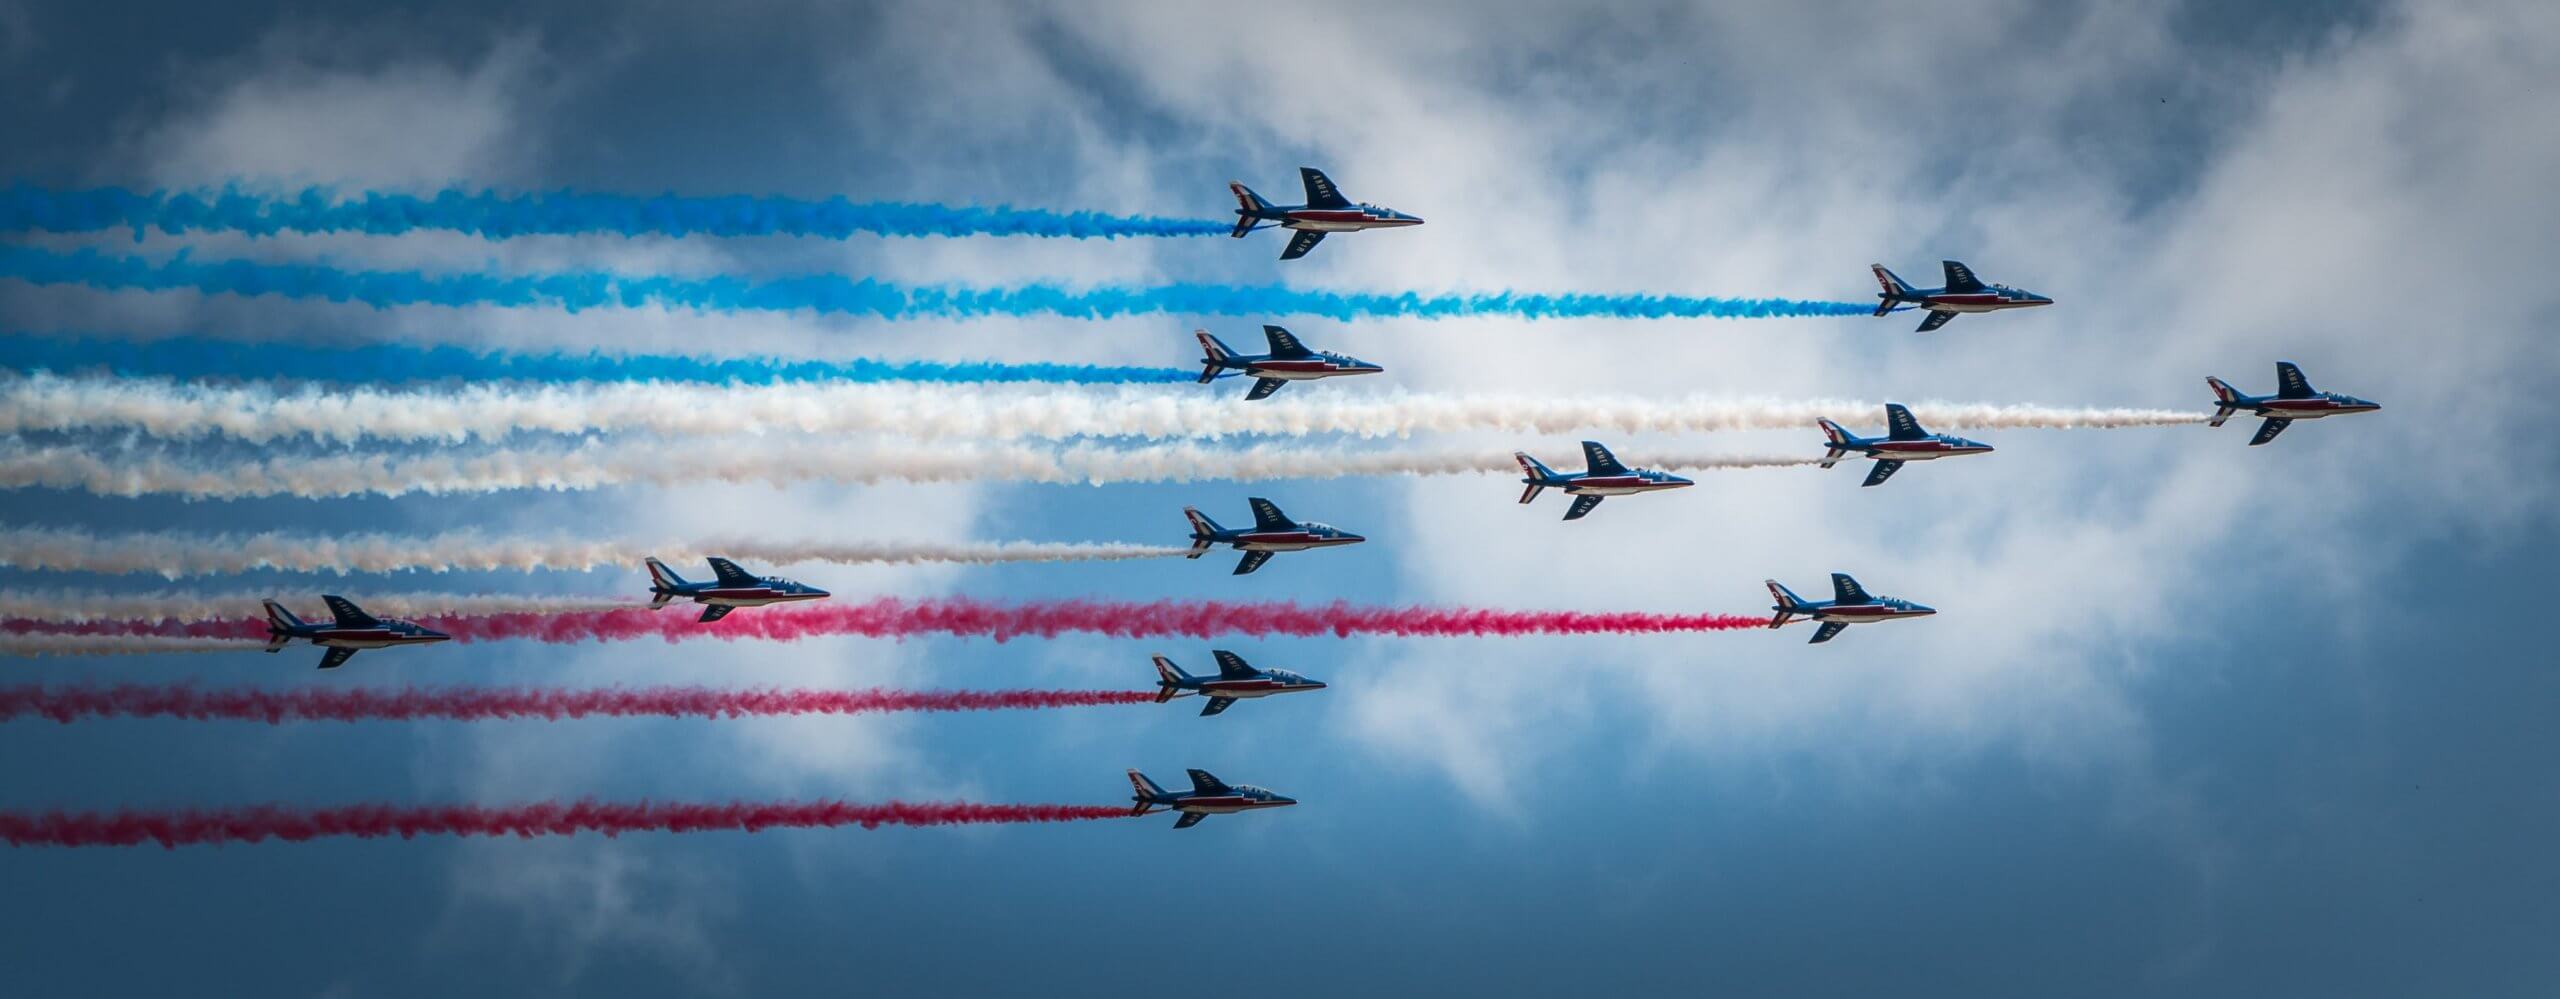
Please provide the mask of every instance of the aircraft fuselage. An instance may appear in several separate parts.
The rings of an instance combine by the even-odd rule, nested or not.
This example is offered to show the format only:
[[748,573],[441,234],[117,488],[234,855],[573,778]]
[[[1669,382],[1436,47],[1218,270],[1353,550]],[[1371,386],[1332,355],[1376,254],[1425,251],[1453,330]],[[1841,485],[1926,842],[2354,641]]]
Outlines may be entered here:
[[1326,684],[1315,682],[1292,684],[1270,676],[1233,679],[1208,679],[1199,683],[1195,689],[1206,696],[1241,699],[1257,698],[1289,693],[1324,689]]
[[2262,398],[2250,400],[2240,404],[2258,416],[2289,420],[2315,419],[2330,416],[2376,411],[2380,406],[2369,402],[2344,400],[2328,397],[2305,398]]
[[762,586],[746,587],[711,588],[695,592],[691,596],[699,604],[736,607],[750,607],[825,598],[828,594],[821,592],[794,592]]
[[1171,803],[1169,807],[1180,812],[1200,814],[1231,814],[1240,812],[1293,805],[1296,801],[1283,798],[1256,798],[1242,794],[1224,795],[1200,795],[1186,796]]
[[1336,376],[1378,373],[1384,369],[1378,366],[1355,362],[1347,363],[1326,357],[1253,360],[1243,366],[1249,376],[1293,381],[1317,379]]
[[1819,622],[1868,623],[1929,616],[1937,613],[1934,609],[1917,605],[1897,606],[1891,603],[1831,605],[1816,607],[1802,613]]
[[449,640],[449,635],[408,633],[384,628],[324,628],[303,636],[313,644],[324,647],[366,650],[413,644],[427,644]]
[[1914,440],[1868,440],[1856,445],[1867,457],[1880,460],[1908,461],[1923,460],[1988,453],[1994,449],[1984,445],[1969,443],[1961,444],[1943,439],[1929,438]]
[[1358,543],[1362,538],[1355,536],[1327,536],[1305,531],[1269,531],[1265,532],[1248,532],[1237,535],[1231,541],[1235,548],[1246,551],[1291,552]]
[[1403,227],[1420,224],[1421,219],[1379,214],[1363,208],[1331,209],[1295,208],[1278,212],[1281,227],[1293,230],[1323,232],[1345,232],[1381,228]]
[[1924,293],[1914,299],[1920,307],[1927,310],[1961,313],[1983,313],[2053,304],[2049,300],[2033,297],[2023,292],[1993,289],[1984,291],[1949,293],[1943,291]]
[[1556,486],[1569,495],[1620,496],[1687,487],[1693,484],[1690,480],[1675,478],[1654,478],[1638,475],[1585,476],[1571,479]]

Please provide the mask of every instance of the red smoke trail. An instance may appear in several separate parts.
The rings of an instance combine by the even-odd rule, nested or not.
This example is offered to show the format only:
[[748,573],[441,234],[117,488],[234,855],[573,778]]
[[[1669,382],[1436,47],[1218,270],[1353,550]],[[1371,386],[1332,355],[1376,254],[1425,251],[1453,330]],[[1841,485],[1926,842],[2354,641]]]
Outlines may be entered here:
[[1157,697],[1153,691],[1069,690],[932,691],[776,689],[727,690],[674,686],[574,690],[512,687],[433,689],[262,689],[200,690],[192,687],[121,684],[112,686],[62,687],[23,686],[0,688],[0,721],[37,715],[67,724],[84,717],[166,717],[196,720],[262,720],[274,725],[289,720],[364,721],[546,719],[635,716],[725,718],[748,716],[1025,709],[1148,703]]
[[[1160,601],[1146,603],[1078,600],[1001,604],[958,598],[915,601],[888,599],[858,604],[818,604],[744,609],[712,624],[699,624],[690,613],[659,613],[640,608],[600,611],[429,616],[417,622],[463,641],[522,639],[550,642],[659,638],[670,642],[692,638],[789,640],[832,635],[899,637],[930,634],[989,637],[998,641],[1079,632],[1126,638],[1249,636],[1384,635],[1422,637],[1621,634],[1717,631],[1764,627],[1766,616],[1624,612],[1530,611],[1423,607],[1401,608],[1283,602]],[[263,619],[204,622],[114,621],[64,622],[0,619],[0,632],[259,638],[267,633]]]
[[638,832],[762,831],[774,828],[917,826],[1078,821],[1129,816],[1126,805],[911,803],[860,804],[842,801],[731,803],[598,802],[583,800],[496,807],[464,805],[406,806],[371,804],[326,808],[301,808],[277,804],[215,809],[132,809],[109,812],[0,811],[0,839],[14,846],[132,846],[154,841],[165,847],[276,840],[299,842],[333,836],[414,838],[423,835],[530,837],[595,832],[610,836]]

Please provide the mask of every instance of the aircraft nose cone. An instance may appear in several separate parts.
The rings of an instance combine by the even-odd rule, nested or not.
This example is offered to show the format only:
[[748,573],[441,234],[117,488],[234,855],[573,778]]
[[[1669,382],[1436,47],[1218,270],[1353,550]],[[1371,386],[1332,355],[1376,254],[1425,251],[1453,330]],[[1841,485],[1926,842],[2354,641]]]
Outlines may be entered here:
[[1920,616],[1929,616],[1937,613],[1935,608],[1924,605],[1918,605],[1914,604],[1911,609],[1914,614]]
[[812,588],[809,592],[810,599],[823,599],[832,597],[831,592],[821,589]]
[[1695,485],[1694,481],[1688,478],[1676,476],[1667,476],[1666,479],[1670,488],[1688,487]]
[[1273,799],[1275,805],[1280,806],[1290,806],[1298,803],[1297,799],[1284,796],[1280,796]]
[[438,632],[428,632],[425,639],[430,642],[442,642],[452,640],[450,635]]
[[1365,542],[1366,538],[1363,536],[1355,534],[1345,533],[1342,537],[1342,543],[1349,544],[1353,544]]

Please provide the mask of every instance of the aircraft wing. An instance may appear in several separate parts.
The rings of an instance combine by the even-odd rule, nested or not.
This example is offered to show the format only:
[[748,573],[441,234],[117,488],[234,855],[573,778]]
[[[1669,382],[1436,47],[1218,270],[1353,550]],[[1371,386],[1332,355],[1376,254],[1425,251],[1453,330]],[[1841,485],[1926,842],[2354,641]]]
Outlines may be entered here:
[[706,607],[698,619],[699,623],[710,623],[721,619],[736,608],[728,605],[712,605]]
[[758,579],[730,560],[714,556],[706,560],[713,571],[718,585],[722,587],[752,587],[758,585]]
[[2277,437],[2293,421],[2286,419],[2269,418],[2263,422],[2260,429],[2250,442],[2251,447],[2267,444]]
[[1928,434],[1918,423],[1907,407],[1897,403],[1889,403],[1885,406],[1889,430],[1887,439],[1896,440],[1918,440],[1926,438]]
[[1293,237],[1280,259],[1284,260],[1297,259],[1307,255],[1327,234],[1320,231],[1299,231]]
[[1945,288],[1949,292],[1976,292],[1984,289],[1984,285],[1966,264],[1952,260],[1942,260]]
[[1193,784],[1194,793],[1201,795],[1222,795],[1234,793],[1231,788],[1213,775],[1202,769],[1190,769],[1186,771]]
[[1233,652],[1225,650],[1213,650],[1213,656],[1219,667],[1222,678],[1229,679],[1247,679],[1258,675],[1258,671],[1249,666],[1241,656]]
[[2279,390],[2276,397],[2286,399],[2311,398],[2317,394],[2308,383],[2300,368],[2291,362],[2277,361]]
[[1237,698],[1221,697],[1214,696],[1209,698],[1207,703],[1199,714],[1204,717],[1219,714],[1236,702]]
[[1878,460],[1862,485],[1866,487],[1872,487],[1883,483],[1906,463],[1898,460]]
[[1335,184],[1321,171],[1310,167],[1301,167],[1301,174],[1308,207],[1320,209],[1346,209],[1353,206],[1338,190]]
[[1594,441],[1585,441],[1581,443],[1585,454],[1587,475],[1596,476],[1615,476],[1628,474],[1628,469],[1603,445]]
[[1865,604],[1874,602],[1872,598],[1854,578],[1845,573],[1831,573],[1835,591],[1835,602],[1841,604]]
[[353,656],[358,650],[352,648],[335,647],[328,649],[317,668],[326,670],[339,668]]
[[1570,508],[1562,519],[1568,521],[1580,519],[1589,514],[1605,497],[1594,495],[1582,495],[1575,498]]
[[1936,330],[1955,317],[1956,313],[1951,311],[1937,310],[1931,310],[1915,331],[1924,333]]
[[1206,817],[1205,813],[1190,812],[1182,814],[1175,824],[1173,828],[1178,829],[1188,828],[1198,823]]
[[1267,398],[1285,385],[1285,380],[1267,377],[1258,379],[1245,398],[1249,401]]
[[1835,637],[1839,632],[1847,627],[1847,623],[1840,621],[1827,621],[1822,623],[1808,644],[1814,644],[1826,642]]
[[1256,550],[1247,552],[1231,574],[1236,575],[1250,574],[1255,571],[1271,558],[1273,552]]
[[1275,325],[1264,325],[1264,330],[1271,356],[1277,358],[1304,358],[1313,356],[1313,351],[1307,348],[1290,331]]
[[1249,506],[1255,517],[1257,530],[1272,531],[1285,531],[1295,526],[1295,522],[1288,518],[1271,500],[1255,497],[1249,499]]
[[324,595],[323,599],[334,618],[337,628],[370,628],[380,626],[379,621],[343,596]]

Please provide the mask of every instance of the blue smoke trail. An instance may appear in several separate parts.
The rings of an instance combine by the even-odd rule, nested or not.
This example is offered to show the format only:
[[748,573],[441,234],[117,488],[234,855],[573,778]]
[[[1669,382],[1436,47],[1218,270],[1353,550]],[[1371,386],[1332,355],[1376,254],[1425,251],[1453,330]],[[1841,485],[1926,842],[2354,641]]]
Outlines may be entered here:
[[1449,318],[1494,315],[1528,318],[1766,318],[1865,315],[1869,304],[1780,299],[1604,294],[1515,294],[1507,292],[1430,295],[1302,290],[1279,286],[1245,286],[1183,283],[1157,287],[1070,289],[1043,284],[987,289],[900,285],[833,274],[775,279],[642,277],[592,271],[514,276],[479,274],[428,275],[417,271],[349,271],[316,265],[230,260],[198,262],[184,251],[164,263],[84,249],[67,253],[21,246],[0,246],[0,276],[42,285],[71,284],[106,290],[193,290],[209,293],[353,302],[380,308],[411,305],[591,308],[656,306],[712,312],[808,310],[895,319],[1049,315],[1090,320],[1161,313],[1237,316],[1310,315],[1345,321],[1369,317]]
[[730,237],[780,235],[841,239],[864,233],[888,236],[949,236],[988,235],[1088,238],[1223,235],[1231,222],[1017,208],[768,197],[642,197],[565,191],[523,194],[448,190],[429,196],[367,191],[343,200],[325,188],[307,188],[290,196],[262,196],[227,190],[215,195],[107,188],[56,191],[18,183],[0,191],[0,231],[91,232],[128,227],[137,242],[150,229],[173,235],[196,231],[230,231],[262,236],[287,232],[398,235],[418,230],[456,231],[494,240],[537,234],[596,234]]
[[600,381],[647,381],[734,384],[825,381],[975,383],[1003,382],[1174,383],[1191,381],[1196,375],[1185,369],[1026,363],[853,360],[823,361],[765,357],[717,358],[654,355],[476,352],[459,347],[379,344],[337,348],[185,337],[147,341],[9,334],[0,336],[0,369],[71,373],[101,370],[123,375],[192,378],[286,379],[332,382],[400,382],[457,379],[473,381],[506,380],[549,383]]

